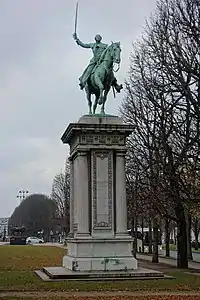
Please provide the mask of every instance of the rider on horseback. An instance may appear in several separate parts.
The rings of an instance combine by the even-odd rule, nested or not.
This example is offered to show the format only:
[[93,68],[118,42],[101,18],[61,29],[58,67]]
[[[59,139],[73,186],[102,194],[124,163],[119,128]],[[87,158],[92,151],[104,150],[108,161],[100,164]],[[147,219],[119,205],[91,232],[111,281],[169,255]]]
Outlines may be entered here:
[[[92,43],[86,44],[79,40],[76,33],[73,34],[74,39],[78,45],[84,48],[88,48],[92,49],[93,55],[94,55],[89,64],[84,71],[81,77],[79,78],[80,82],[80,88],[83,89],[86,85],[87,81],[89,77],[92,73],[99,62],[100,59],[102,54],[104,51],[108,46],[108,45],[101,42],[102,38],[98,33],[95,37],[95,43]],[[119,93],[121,91],[122,87],[122,85],[118,85],[117,80],[114,76],[114,78],[112,84],[112,85],[116,90]]]

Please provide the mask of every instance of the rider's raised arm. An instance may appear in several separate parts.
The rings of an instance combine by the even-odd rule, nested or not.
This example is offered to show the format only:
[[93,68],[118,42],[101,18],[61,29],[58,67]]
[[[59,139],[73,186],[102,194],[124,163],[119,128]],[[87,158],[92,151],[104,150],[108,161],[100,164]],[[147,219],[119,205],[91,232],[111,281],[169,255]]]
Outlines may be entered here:
[[93,44],[92,43],[88,44],[83,43],[80,39],[79,40],[76,33],[74,33],[73,36],[74,39],[78,45],[84,48],[92,48]]
[[84,48],[92,48],[92,44],[90,43],[91,44],[86,44],[81,41],[82,40],[77,39],[76,42],[78,45]]

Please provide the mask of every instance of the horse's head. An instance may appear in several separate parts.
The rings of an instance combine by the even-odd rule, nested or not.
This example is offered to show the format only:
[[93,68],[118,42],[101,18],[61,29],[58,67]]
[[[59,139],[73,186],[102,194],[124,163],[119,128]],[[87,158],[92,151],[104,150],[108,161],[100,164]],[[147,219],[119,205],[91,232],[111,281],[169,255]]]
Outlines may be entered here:
[[121,52],[120,42],[114,42],[114,43],[112,42],[111,46],[110,44],[110,49],[114,64],[115,63],[120,64],[121,60],[120,54]]

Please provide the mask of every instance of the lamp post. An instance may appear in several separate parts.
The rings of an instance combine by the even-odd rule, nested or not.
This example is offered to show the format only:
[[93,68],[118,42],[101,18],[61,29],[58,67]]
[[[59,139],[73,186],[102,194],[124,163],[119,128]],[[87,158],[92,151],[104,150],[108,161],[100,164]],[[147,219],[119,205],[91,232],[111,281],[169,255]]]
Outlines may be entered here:
[[28,196],[29,192],[28,190],[20,190],[18,193],[17,198],[19,198],[20,199],[20,203]]

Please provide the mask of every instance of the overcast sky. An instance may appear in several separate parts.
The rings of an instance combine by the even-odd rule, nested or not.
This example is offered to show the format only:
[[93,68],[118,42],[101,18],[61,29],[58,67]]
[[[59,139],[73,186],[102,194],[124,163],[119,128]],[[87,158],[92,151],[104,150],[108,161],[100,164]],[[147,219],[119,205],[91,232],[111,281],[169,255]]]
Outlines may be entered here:
[[[74,28],[75,0],[0,0],[0,105],[0,135],[1,139],[0,148],[0,217],[10,216],[19,201],[16,197],[19,189],[26,189],[32,193],[45,193],[50,194],[53,177],[64,168],[64,164],[69,148],[61,143],[60,138],[69,123],[77,121],[81,115],[87,113],[87,104],[84,92],[79,90],[78,79],[92,54],[89,50],[78,47],[72,38]],[[140,38],[145,22],[155,8],[157,0],[103,0],[99,1],[89,0],[79,0],[78,37],[85,42],[92,42],[97,33],[101,33],[104,42],[120,41],[122,49],[122,63],[121,68],[117,75],[118,80],[123,83],[128,70],[129,56],[132,49],[132,41]],[[106,111],[111,114],[116,114],[122,98],[123,93],[114,100],[111,93],[106,106]]]

